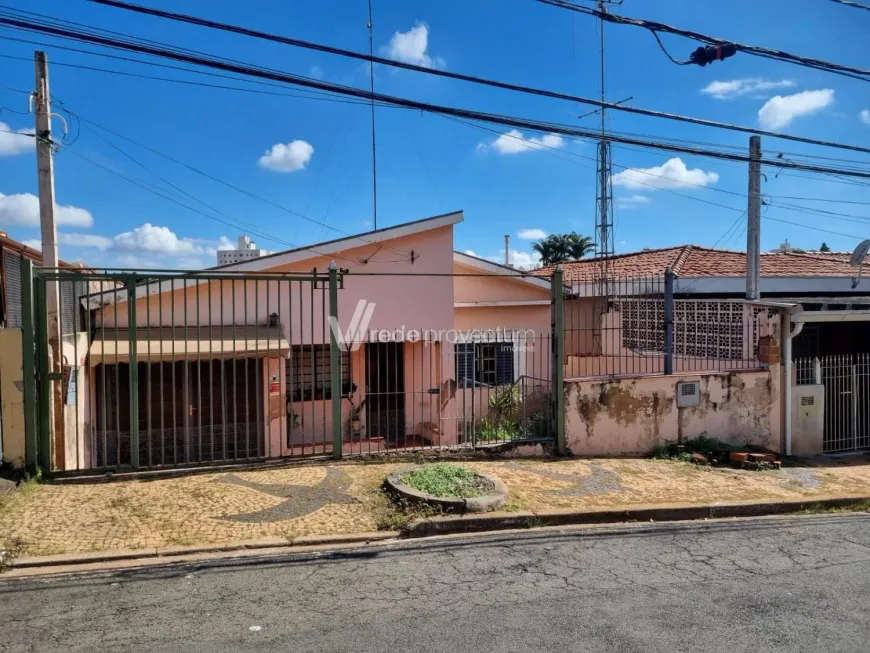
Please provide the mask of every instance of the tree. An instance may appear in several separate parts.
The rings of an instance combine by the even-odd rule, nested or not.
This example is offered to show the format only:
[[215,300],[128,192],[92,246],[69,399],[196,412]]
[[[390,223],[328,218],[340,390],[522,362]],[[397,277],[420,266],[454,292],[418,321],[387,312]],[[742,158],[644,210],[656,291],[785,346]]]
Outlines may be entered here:
[[595,249],[594,241],[588,237],[581,236],[575,232],[566,235],[570,255],[573,260],[578,260],[585,257],[586,255],[594,253]]
[[565,261],[574,261],[579,260],[589,254],[594,252],[595,247],[591,238],[582,236],[574,232],[564,234],[552,234],[535,242],[532,246],[533,250],[540,256],[542,265],[553,265]]
[[831,251],[829,246],[824,242],[820,245],[819,251],[822,252],[829,252]]

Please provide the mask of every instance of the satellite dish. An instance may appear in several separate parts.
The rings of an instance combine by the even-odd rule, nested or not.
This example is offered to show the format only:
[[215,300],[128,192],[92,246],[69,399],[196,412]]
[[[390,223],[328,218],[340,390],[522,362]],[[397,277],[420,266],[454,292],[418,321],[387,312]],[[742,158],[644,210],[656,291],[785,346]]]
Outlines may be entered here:
[[859,269],[858,276],[852,278],[852,288],[857,287],[860,282],[863,269],[863,265],[866,257],[870,251],[870,239],[865,239],[856,247],[851,256],[850,261],[850,265]]

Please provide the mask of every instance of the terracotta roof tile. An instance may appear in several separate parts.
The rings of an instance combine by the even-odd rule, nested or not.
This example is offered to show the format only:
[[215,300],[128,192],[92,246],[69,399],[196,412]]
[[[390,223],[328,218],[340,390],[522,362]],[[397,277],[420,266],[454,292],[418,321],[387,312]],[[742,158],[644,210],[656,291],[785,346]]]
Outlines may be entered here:
[[[639,252],[617,255],[610,258],[609,267],[613,276],[617,278],[636,278],[645,276],[662,275],[669,266],[680,277],[745,276],[746,254],[742,252],[706,248],[694,245],[684,245],[670,248],[644,250]],[[761,254],[761,276],[805,277],[826,276],[846,277],[854,274],[856,269],[849,265],[850,254],[839,252],[787,252],[770,252]],[[575,262],[561,263],[566,282],[592,282],[600,266],[600,259],[596,257]],[[545,266],[530,273],[549,277],[556,266]]]

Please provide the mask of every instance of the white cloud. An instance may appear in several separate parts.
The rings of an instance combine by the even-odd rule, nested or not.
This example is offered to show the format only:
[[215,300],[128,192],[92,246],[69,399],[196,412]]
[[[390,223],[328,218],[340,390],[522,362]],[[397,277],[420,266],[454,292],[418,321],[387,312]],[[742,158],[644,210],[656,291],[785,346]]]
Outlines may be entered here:
[[541,137],[537,137],[525,138],[523,134],[519,130],[513,129],[506,133],[498,136],[491,144],[492,148],[502,155],[514,154],[527,151],[539,150],[544,148],[555,149],[561,149],[564,145],[564,140],[561,135],[553,134],[548,134]]
[[10,156],[20,154],[35,149],[35,140],[32,136],[36,131],[31,128],[25,128],[17,130],[13,130],[8,124],[0,121],[0,156]]
[[661,165],[648,168],[629,168],[610,177],[613,185],[634,189],[644,189],[648,188],[661,189],[685,187],[687,185],[707,186],[716,183],[720,176],[714,172],[706,172],[699,168],[689,169],[680,158],[673,158]]
[[107,237],[95,234],[69,233],[58,233],[58,244],[73,247],[93,248],[101,250],[105,250],[112,246],[113,240]]
[[325,76],[323,69],[317,65],[311,65],[309,70],[309,74],[312,78],[320,80],[324,78]]
[[188,238],[180,238],[167,227],[153,225],[148,222],[130,231],[118,234],[113,239],[113,248],[128,251],[145,251],[160,255],[197,254],[205,252],[205,248]]
[[814,114],[832,104],[834,100],[834,89],[821,89],[819,90],[809,90],[786,96],[775,96],[766,102],[758,112],[759,122],[762,127],[769,129],[774,129],[784,127],[791,123],[793,119],[802,116]]
[[291,173],[305,168],[313,155],[314,149],[311,144],[303,140],[295,140],[287,144],[279,143],[272,146],[258,161],[259,166],[273,171]]
[[[36,196],[28,193],[8,195],[0,194],[0,224],[15,226],[39,226],[40,222],[39,213],[39,202]],[[93,216],[87,210],[73,206],[56,205],[55,215],[58,226],[89,227],[93,226]]]
[[[510,249],[509,261],[511,265],[519,269],[531,269],[540,266],[540,256],[536,253],[526,252]],[[505,258],[503,249],[496,255],[483,257],[489,260],[503,265]]]
[[406,32],[395,32],[389,43],[381,48],[382,53],[392,59],[424,67],[443,69],[447,65],[442,57],[433,57],[427,52],[429,33],[428,25],[419,21],[415,26]]
[[463,252],[467,255],[475,257],[479,257],[473,250],[469,249],[468,249]]
[[224,236],[221,236],[218,241],[216,248],[215,247],[216,251],[223,251],[235,249],[235,244],[228,238]]
[[790,88],[796,86],[794,81],[785,79],[776,81],[759,78],[745,78],[736,80],[722,81],[713,81],[700,91],[703,93],[709,95],[717,99],[727,100],[753,93],[758,94],[775,89],[782,88]]
[[866,124],[870,125],[870,110],[866,109],[864,109],[859,112],[859,116],[862,122]]
[[531,253],[514,250],[511,250],[509,259],[511,264],[515,267],[525,269],[531,269],[531,268],[540,266],[540,256],[536,253]]
[[29,239],[21,242],[26,246],[36,250],[41,251],[42,247],[41,239]]
[[525,240],[537,240],[545,238],[547,234],[544,230],[537,228],[529,228],[525,229],[522,229],[517,232],[518,238]]
[[616,197],[615,202],[617,208],[625,210],[637,208],[643,205],[650,203],[651,199],[649,197],[642,195],[632,195],[628,196],[622,196]]

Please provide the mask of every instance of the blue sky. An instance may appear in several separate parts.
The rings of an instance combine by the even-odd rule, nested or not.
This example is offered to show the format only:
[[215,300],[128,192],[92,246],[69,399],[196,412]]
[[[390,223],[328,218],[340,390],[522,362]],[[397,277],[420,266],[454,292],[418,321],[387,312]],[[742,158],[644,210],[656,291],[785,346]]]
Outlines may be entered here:
[[[355,104],[214,89],[95,72],[59,65],[65,63],[212,83],[262,87],[49,48],[52,95],[85,118],[270,201],[265,202],[226,187],[86,123],[56,157],[56,196],[61,209],[61,257],[101,265],[189,267],[214,264],[214,249],[247,229],[217,222],[157,196],[106,171],[115,170],[233,225],[244,221],[278,240],[255,237],[261,247],[276,250],[369,230],[372,218],[369,108]],[[504,233],[511,233],[516,263],[530,263],[530,236],[573,230],[593,236],[595,144],[529,132],[521,134],[541,146],[513,138],[505,127],[473,127],[438,116],[390,108],[378,108],[378,227],[462,209],[467,220],[456,228],[456,247],[489,257],[501,256]],[[704,68],[671,64],[645,30],[607,25],[607,98],[648,108],[870,146],[870,97],[865,82],[742,54]],[[527,0],[374,0],[374,44],[379,53],[430,66],[592,97],[598,95],[597,20]],[[746,206],[746,164],[614,145],[617,252],[687,243],[744,249],[742,222],[728,232]],[[736,0],[726,3],[626,0],[619,13],[846,64],[862,65],[870,13],[819,0]],[[63,18],[342,84],[367,87],[367,71],[359,62],[131,14],[77,0],[45,0],[38,10]],[[770,250],[787,237],[793,245],[815,249],[825,240],[835,250],[850,250],[870,232],[860,218],[870,215],[866,206],[780,198],[798,197],[870,202],[870,188],[808,173],[800,177],[767,169],[763,189],[770,201],[762,225],[762,247]],[[150,5],[362,51],[368,48],[366,0],[257,0],[251,3],[151,0]],[[596,128],[598,117],[577,118],[590,107],[481,87],[417,73],[376,67],[376,90],[425,101]],[[0,227],[20,241],[39,238],[33,211],[37,174],[31,140],[0,132]],[[48,40],[0,31],[0,129],[32,128],[24,93],[33,87],[32,45],[3,39],[8,36]],[[610,112],[611,129],[747,149],[748,135]],[[763,151],[864,160],[859,154],[764,138]],[[858,216],[842,221],[775,205],[781,201]],[[673,55],[684,59],[697,43],[664,34],[662,38]],[[780,223],[775,218],[851,235],[842,236]]]

